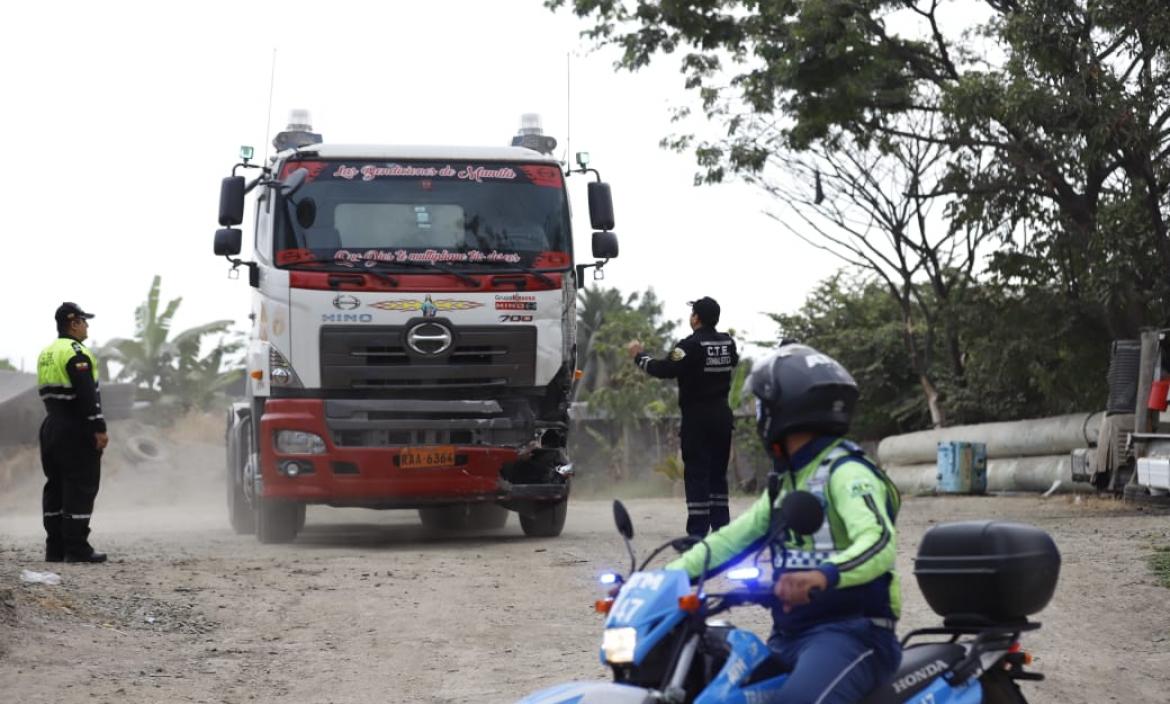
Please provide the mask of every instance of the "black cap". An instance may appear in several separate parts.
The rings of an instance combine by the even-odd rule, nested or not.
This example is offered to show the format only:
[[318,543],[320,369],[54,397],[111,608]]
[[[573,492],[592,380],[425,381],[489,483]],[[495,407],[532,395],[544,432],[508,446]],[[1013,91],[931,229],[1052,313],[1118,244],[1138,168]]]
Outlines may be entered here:
[[702,324],[706,326],[714,326],[718,324],[721,310],[719,304],[712,298],[704,296],[696,300],[688,302],[692,308],[692,312],[697,316]]
[[76,318],[86,319],[90,319],[96,316],[83,311],[77,304],[70,302],[63,302],[57,309],[55,313],[55,319],[58,324],[63,324]]

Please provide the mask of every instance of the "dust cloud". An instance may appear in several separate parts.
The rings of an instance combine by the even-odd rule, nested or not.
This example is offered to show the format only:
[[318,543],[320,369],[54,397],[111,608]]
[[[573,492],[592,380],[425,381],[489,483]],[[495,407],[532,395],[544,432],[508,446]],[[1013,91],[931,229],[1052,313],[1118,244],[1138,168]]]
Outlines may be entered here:
[[[148,425],[136,420],[113,421],[109,425],[110,444],[103,455],[101,484],[92,525],[95,541],[99,541],[101,530],[115,527],[120,532],[132,532],[135,524],[145,531],[224,525],[225,483],[223,415],[215,413],[198,413],[184,416],[167,428]],[[0,461],[0,541],[6,533],[22,535],[40,530],[40,498],[44,480],[37,445],[10,450]]]

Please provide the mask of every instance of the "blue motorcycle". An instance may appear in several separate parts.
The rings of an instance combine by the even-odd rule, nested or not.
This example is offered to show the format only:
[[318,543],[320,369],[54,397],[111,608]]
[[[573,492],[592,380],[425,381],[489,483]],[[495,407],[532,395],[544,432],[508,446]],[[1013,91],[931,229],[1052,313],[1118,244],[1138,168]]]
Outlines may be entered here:
[[[1043,675],[1025,670],[1032,658],[1020,646],[1020,636],[1041,626],[1025,618],[1045,608],[1053,593],[1059,576],[1060,555],[1049,535],[1031,526],[994,521],[939,524],[925,533],[916,558],[915,577],[930,606],[945,619],[940,627],[912,631],[902,639],[903,662],[892,680],[865,698],[860,704],[1027,704],[1016,682],[1043,679]],[[677,570],[646,570],[648,563],[665,549],[686,550],[695,544],[694,539],[676,539],[656,548],[638,568],[632,545],[633,525],[622,503],[614,501],[614,518],[631,558],[631,574],[627,580],[616,574],[603,575],[602,583],[621,586],[617,596],[599,601],[596,610],[607,614],[600,653],[602,663],[611,667],[614,682],[576,682],[554,686],[524,698],[520,704],[753,704],[776,701],[775,693],[788,675],[758,636],[714,617],[740,605],[774,606],[771,581],[762,580],[757,558],[726,574],[742,586],[722,593],[705,593],[706,569],[693,590],[686,574]],[[788,493],[773,519],[773,529],[811,535],[823,522],[823,511],[815,497],[805,492]]]

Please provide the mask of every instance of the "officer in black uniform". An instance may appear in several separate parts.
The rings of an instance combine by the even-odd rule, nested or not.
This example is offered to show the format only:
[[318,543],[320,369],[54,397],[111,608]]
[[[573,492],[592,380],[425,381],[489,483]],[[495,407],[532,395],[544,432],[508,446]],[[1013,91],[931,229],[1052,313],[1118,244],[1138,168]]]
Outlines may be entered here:
[[728,402],[732,375],[740,359],[732,337],[715,329],[720,317],[720,306],[713,298],[704,297],[690,303],[692,310],[690,321],[693,334],[679,342],[666,359],[654,359],[644,352],[641,342],[630,342],[628,349],[636,364],[652,376],[659,378],[677,378],[679,387],[679,404],[682,417],[680,434],[688,515],[686,534],[700,537],[729,523],[728,488],[727,472],[734,421]]
[[42,501],[44,526],[47,534],[46,560],[51,562],[105,563],[107,555],[95,551],[88,541],[90,519],[99,485],[101,453],[109,442],[101,407],[96,357],[82,344],[88,335],[88,319],[93,318],[75,303],[65,302],[56,311],[58,338],[39,355],[37,368],[39,392],[48,413],[40,429],[40,443],[43,468],[46,478]]

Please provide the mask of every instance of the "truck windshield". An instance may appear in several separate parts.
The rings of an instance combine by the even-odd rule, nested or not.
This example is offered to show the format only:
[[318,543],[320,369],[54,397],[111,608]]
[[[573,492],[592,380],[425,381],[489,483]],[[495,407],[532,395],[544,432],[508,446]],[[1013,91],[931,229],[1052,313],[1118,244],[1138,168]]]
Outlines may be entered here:
[[335,160],[289,161],[282,169],[283,176],[300,167],[309,171],[304,185],[279,209],[274,254],[277,265],[327,262],[349,266],[393,266],[394,262],[427,262],[468,269],[511,265],[539,269],[565,269],[571,265],[571,235],[564,182],[559,167],[550,164]]

